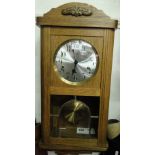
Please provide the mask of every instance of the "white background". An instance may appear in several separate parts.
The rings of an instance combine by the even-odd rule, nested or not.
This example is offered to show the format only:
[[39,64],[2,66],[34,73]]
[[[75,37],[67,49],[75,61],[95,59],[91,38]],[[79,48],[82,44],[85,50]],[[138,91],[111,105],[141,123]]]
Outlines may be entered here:
[[[0,154],[5,155],[34,155],[35,142],[34,137],[35,99],[35,20],[35,6],[34,1],[30,0],[24,1],[19,0],[9,1],[1,1],[0,10],[0,71],[0,150]],[[154,44],[155,28],[154,30],[155,24],[154,17],[155,13],[154,6],[154,0],[140,1],[142,0],[121,0],[121,45],[120,66],[121,70],[120,77],[121,81],[120,85],[121,121],[121,155],[138,155],[155,154],[154,144],[155,134],[155,125],[154,121],[155,115],[155,58],[155,48]]]

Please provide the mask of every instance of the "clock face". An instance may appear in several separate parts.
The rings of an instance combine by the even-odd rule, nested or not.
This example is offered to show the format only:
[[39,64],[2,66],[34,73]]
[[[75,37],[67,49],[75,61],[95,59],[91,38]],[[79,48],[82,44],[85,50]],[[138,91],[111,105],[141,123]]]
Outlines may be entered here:
[[56,55],[54,59],[56,67],[56,69],[60,75],[61,79],[62,79],[67,82],[77,83],[80,82],[85,81],[91,78],[95,73],[97,69],[98,63],[98,56],[96,51],[94,47],[89,43],[85,41],[81,40],[71,40],[67,42],[66,42],[59,47],[57,51]]

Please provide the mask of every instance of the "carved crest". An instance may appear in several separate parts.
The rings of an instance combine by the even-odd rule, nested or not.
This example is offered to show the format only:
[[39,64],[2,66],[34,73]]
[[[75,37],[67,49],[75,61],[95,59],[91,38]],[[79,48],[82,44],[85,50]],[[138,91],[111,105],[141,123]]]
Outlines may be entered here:
[[76,7],[71,7],[64,9],[63,9],[61,13],[64,15],[70,15],[78,17],[79,16],[88,16],[92,15],[92,10],[82,7],[80,7],[74,6]]
[[[51,9],[51,10],[46,13],[45,13],[43,17],[37,17],[37,24],[39,25],[58,26],[75,27],[84,27],[103,28],[116,28],[117,26],[117,20],[112,19],[108,16],[101,10],[99,10],[93,6],[85,3],[71,2],[73,3],[70,3],[64,4],[56,8]],[[87,18],[88,16],[90,18]],[[85,16],[86,18],[84,18]]]

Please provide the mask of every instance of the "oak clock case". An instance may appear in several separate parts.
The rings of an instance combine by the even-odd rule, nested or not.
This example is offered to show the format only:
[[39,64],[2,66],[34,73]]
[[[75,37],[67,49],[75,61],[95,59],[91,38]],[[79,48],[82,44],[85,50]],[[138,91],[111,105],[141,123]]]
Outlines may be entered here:
[[110,89],[110,83],[112,63],[112,56],[114,35],[114,31],[117,25],[117,21],[113,20],[101,11],[90,5],[82,3],[67,3],[46,13],[43,17],[37,17],[37,23],[41,28],[41,72],[42,102],[42,138],[40,142],[40,147],[50,150],[87,151],[105,151],[108,147],[106,139],[108,112]]

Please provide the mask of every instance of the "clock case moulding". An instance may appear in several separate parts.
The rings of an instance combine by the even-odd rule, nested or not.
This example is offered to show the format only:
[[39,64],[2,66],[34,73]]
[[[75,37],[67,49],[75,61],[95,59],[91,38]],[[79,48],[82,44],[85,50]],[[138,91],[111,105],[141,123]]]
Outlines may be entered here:
[[[90,151],[103,151],[107,150],[108,146],[106,139],[108,113],[110,90],[111,73],[112,65],[113,46],[114,38],[114,32],[117,27],[117,21],[112,19],[108,16],[102,11],[90,5],[82,3],[68,3],[58,7],[52,9],[41,17],[37,17],[36,20],[37,25],[41,27],[41,84],[42,96],[41,94],[42,102],[42,138],[40,143],[40,147],[50,150],[59,150]],[[50,97],[52,94],[57,95],[71,95],[96,97],[100,97],[99,110],[98,136],[96,139],[64,138],[57,137],[57,138],[50,136]],[[56,51],[58,45],[66,41],[72,39],[80,39],[85,40],[93,44],[99,53],[99,66],[98,70],[96,74],[92,79],[85,83],[77,86],[74,86],[66,84],[58,78],[54,70],[54,65],[51,60],[54,55],[54,51]]]

